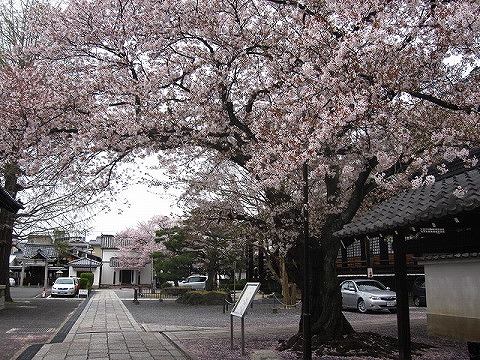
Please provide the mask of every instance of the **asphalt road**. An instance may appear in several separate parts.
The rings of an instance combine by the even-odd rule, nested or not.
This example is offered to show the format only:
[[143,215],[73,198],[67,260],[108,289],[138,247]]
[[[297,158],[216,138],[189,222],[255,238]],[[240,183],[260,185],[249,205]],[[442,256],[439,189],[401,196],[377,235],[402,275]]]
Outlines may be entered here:
[[36,351],[39,346],[52,341],[55,337],[61,342],[63,333],[60,331],[68,319],[71,319],[77,308],[84,302],[84,298],[42,298],[42,288],[34,287],[15,287],[11,289],[11,293],[14,303],[6,303],[6,308],[0,311],[0,359],[4,360],[13,359],[11,360],[19,359],[24,360],[29,359],[29,352]]

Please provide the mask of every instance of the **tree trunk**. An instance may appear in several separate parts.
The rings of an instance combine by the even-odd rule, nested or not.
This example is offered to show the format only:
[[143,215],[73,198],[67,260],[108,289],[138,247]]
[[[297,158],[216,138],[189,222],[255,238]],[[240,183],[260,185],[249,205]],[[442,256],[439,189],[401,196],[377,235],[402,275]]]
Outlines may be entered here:
[[286,267],[286,261],[284,257],[279,257],[280,269],[280,281],[282,289],[283,303],[288,306],[294,305],[296,301],[296,284],[289,281],[289,276]]
[[5,301],[9,302],[13,301],[11,297],[10,291],[9,278],[9,261],[12,245],[12,237],[14,218],[14,214],[13,214],[3,209],[0,212],[0,284],[6,284]]
[[215,290],[216,288],[217,283],[216,281],[217,275],[217,271],[215,266],[208,266],[207,264],[207,274],[208,278],[205,285],[205,290],[210,291]]
[[312,272],[311,277],[311,317],[312,334],[316,335],[321,340],[326,341],[343,338],[343,335],[354,333],[353,329],[342,313],[342,300],[337,277],[336,260],[339,248],[339,241],[331,236],[327,238],[323,238],[321,243],[314,247],[310,253],[311,255]]
[[[311,245],[310,250],[310,262],[311,266],[310,273],[310,309],[311,329],[312,335],[319,342],[326,342],[337,339],[342,339],[344,335],[351,334],[355,332],[351,325],[342,313],[342,305],[341,294],[337,277],[336,264],[336,260],[339,248],[339,241],[331,236],[322,238],[322,241]],[[302,286],[303,282],[303,266],[304,260],[301,245],[297,245],[293,250],[292,255],[297,261],[298,267],[295,272],[296,274],[296,283],[301,287],[302,297],[302,314],[305,306],[304,290]],[[303,339],[303,318],[301,316],[298,333],[289,340],[285,345],[286,348],[299,347]]]
[[[0,209],[0,284],[6,284],[5,301],[12,302],[9,283],[9,261],[12,245],[12,240],[13,228],[16,216],[17,215],[4,209]],[[4,187],[15,199],[17,191],[17,179],[18,167],[15,165],[7,165],[4,169],[5,185]]]

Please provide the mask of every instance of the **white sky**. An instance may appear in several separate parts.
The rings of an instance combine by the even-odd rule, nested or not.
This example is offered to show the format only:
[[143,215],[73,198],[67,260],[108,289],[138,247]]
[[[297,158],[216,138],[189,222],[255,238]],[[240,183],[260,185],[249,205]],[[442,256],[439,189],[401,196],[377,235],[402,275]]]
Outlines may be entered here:
[[[111,209],[109,212],[99,212],[94,218],[91,224],[93,230],[88,233],[87,240],[93,239],[102,234],[108,234],[113,235],[118,232],[127,228],[135,228],[139,222],[144,222],[156,215],[170,216],[172,214],[181,215],[181,210],[175,206],[176,201],[175,194],[159,194],[158,188],[153,191],[144,185],[133,185],[121,193],[118,197],[120,200],[110,205]],[[125,199],[129,201],[129,205],[124,204]]]
[[[116,235],[114,234],[128,228],[135,228],[141,222],[146,222],[154,216],[158,215],[178,217],[183,213],[176,205],[178,196],[180,195],[181,191],[177,189],[170,189],[166,190],[162,187],[153,187],[143,181],[137,180],[147,175],[153,178],[158,179],[166,178],[163,170],[148,168],[156,163],[155,156],[151,156],[143,160],[138,160],[135,166],[132,165],[138,178],[130,178],[127,183],[128,186],[115,197],[117,201],[109,203],[110,211],[104,210],[99,210],[98,213],[92,212],[93,218],[90,224],[92,229],[87,234],[87,240],[94,239],[102,234]],[[139,167],[136,165],[144,163]]]

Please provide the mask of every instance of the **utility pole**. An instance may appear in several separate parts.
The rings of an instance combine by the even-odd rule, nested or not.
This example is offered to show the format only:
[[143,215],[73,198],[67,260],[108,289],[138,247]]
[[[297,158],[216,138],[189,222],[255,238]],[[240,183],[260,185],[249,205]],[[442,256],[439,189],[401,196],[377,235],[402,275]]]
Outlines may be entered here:
[[306,161],[303,165],[303,243],[304,266],[303,273],[304,271],[303,282],[303,311],[302,315],[303,327],[303,335],[304,339],[303,348],[303,360],[311,360],[312,358],[311,339],[312,341],[311,330],[310,297],[310,277],[309,234],[308,195],[309,190],[308,185],[308,165]]

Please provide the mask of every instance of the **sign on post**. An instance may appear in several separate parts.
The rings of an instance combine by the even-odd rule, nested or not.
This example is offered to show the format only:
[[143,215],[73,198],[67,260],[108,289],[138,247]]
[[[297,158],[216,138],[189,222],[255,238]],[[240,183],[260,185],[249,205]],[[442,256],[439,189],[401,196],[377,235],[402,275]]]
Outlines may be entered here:
[[244,318],[247,309],[253,300],[255,295],[259,288],[260,283],[247,283],[242,291],[238,300],[235,304],[231,312],[231,349],[233,349],[233,317],[235,316],[241,318],[241,333],[242,355],[246,354],[245,353],[245,349],[244,322]]

